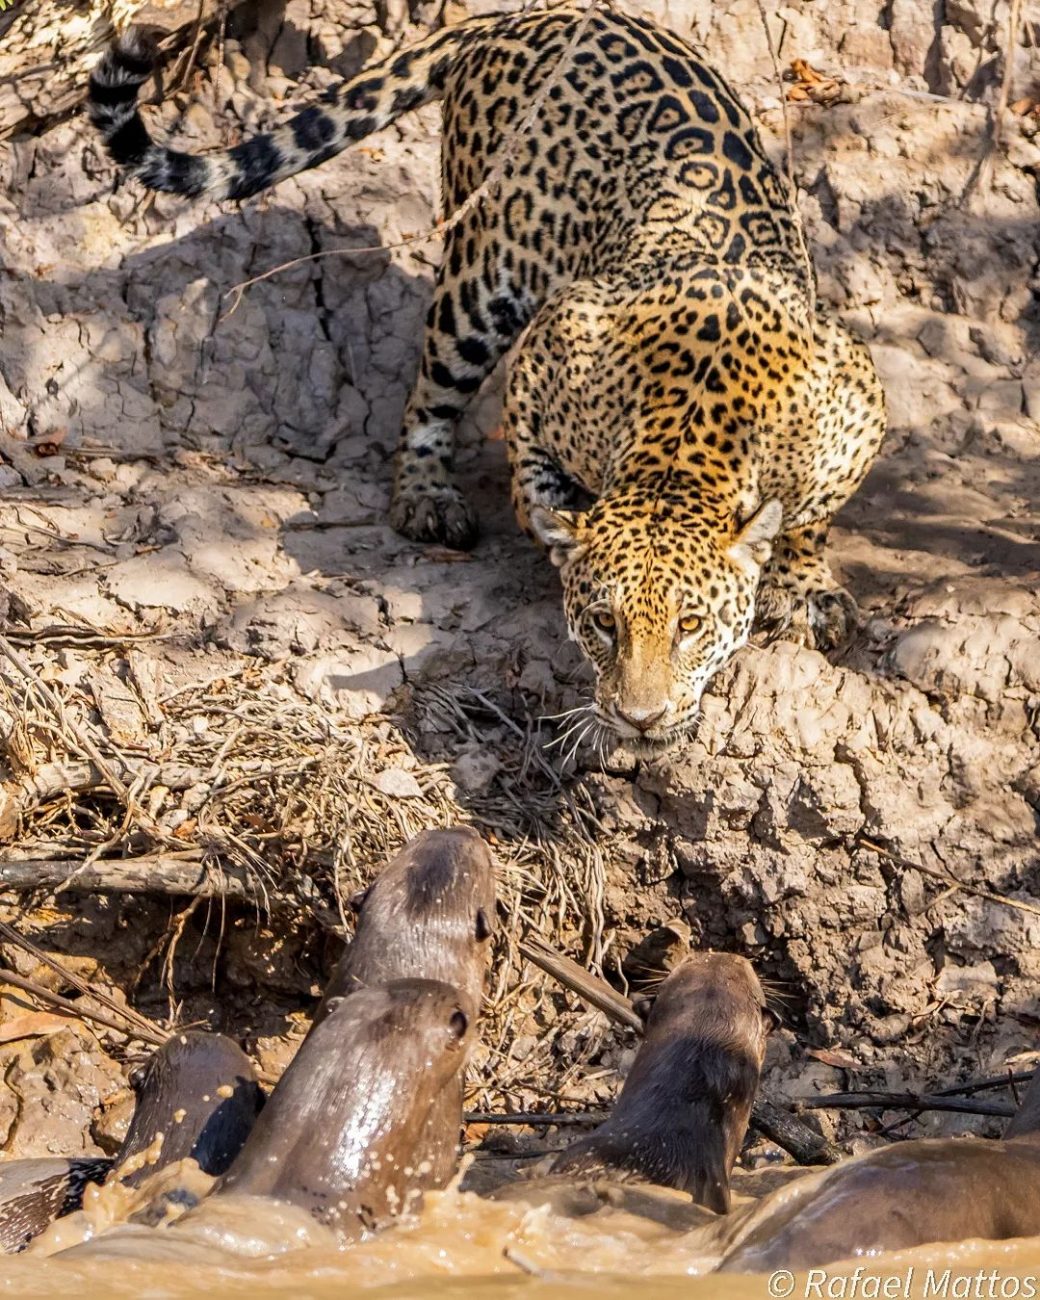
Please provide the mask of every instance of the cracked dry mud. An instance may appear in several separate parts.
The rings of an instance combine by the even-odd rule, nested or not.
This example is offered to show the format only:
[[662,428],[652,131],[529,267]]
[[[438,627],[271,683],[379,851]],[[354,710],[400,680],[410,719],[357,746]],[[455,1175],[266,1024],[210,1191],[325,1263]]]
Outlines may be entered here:
[[[832,560],[865,614],[854,645],[831,659],[787,643],[748,648],[710,689],[696,742],[651,766],[580,754],[563,782],[597,809],[598,892],[563,918],[575,954],[589,951],[589,918],[603,926],[606,970],[653,926],[682,914],[698,943],[745,952],[789,999],[788,1025],[773,1038],[764,1087],[790,1096],[855,1087],[915,1088],[1034,1059],[1040,1004],[1040,740],[1040,390],[1037,184],[1040,144],[1031,120],[1007,116],[992,148],[988,114],[1003,68],[1007,4],[964,0],[934,9],[915,0],[793,0],[770,19],[783,64],[800,56],[846,84],[837,104],[792,103],[789,113],[799,191],[825,298],[871,345],[886,387],[891,428],[880,460],[832,533]],[[156,757],[170,735],[116,687],[129,669],[171,691],[258,666],[347,726],[386,713],[414,783],[437,779],[479,822],[532,720],[573,707],[585,688],[584,670],[566,637],[556,575],[512,523],[494,383],[466,421],[461,466],[485,528],[478,549],[464,557],[407,543],[386,525],[391,452],[419,348],[437,241],[389,254],[343,253],[304,262],[229,298],[234,285],[294,257],[402,240],[437,217],[437,110],[426,110],[242,208],[193,205],[119,184],[72,104],[105,16],[41,2],[43,19],[8,13],[0,106],[4,276],[0,280],[0,568],[14,625],[85,624],[105,634],[163,631],[130,651],[37,647],[33,663],[74,694],[93,673],[105,732],[125,750]],[[189,149],[225,144],[412,34],[434,15],[395,3],[262,2],[233,9],[224,37],[202,42],[186,88],[154,112]],[[11,1155],[110,1148],[126,1108],[120,1047],[81,1028],[7,1029],[28,1007],[9,996],[0,1019],[0,1145]],[[174,960],[174,985],[186,1008],[249,1037],[265,1060],[284,1061],[330,956],[306,925],[231,928],[218,951],[215,920],[196,914]],[[519,1109],[546,1105],[546,1088],[581,1102],[611,1096],[632,1045],[555,994],[531,1006],[532,970],[494,1064]],[[154,949],[170,916],[167,902],[64,896],[32,901],[20,922],[84,973],[164,1011]],[[755,0],[686,0],[639,7],[701,42],[745,96],[782,157],[783,117]],[[1037,5],[1027,4],[1014,64],[1013,99],[1040,83]],[[471,688],[495,705],[455,727],[429,701]],[[542,833],[525,866],[543,879],[571,867]],[[986,1120],[925,1117],[909,1132],[988,1130]],[[822,1113],[822,1123],[865,1141],[867,1118]],[[40,829],[7,849],[42,857]],[[8,946],[3,959],[26,973],[34,964]],[[168,26],[185,28],[189,16],[167,5]],[[450,21],[484,6],[449,2]]]

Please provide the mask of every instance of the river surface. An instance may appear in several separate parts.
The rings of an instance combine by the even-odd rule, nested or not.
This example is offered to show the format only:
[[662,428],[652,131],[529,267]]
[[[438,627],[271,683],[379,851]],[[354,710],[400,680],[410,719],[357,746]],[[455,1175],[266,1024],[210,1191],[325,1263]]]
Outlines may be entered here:
[[573,1199],[553,1191],[528,1190],[516,1201],[492,1201],[452,1189],[429,1195],[421,1215],[366,1240],[343,1245],[304,1212],[245,1197],[207,1202],[169,1228],[146,1228],[124,1221],[149,1196],[149,1189],[91,1188],[84,1211],[57,1222],[24,1254],[6,1258],[0,1274],[0,1295],[68,1300],[72,1297],[174,1299],[207,1295],[362,1300],[561,1300],[565,1297],[624,1300],[755,1300],[821,1297],[854,1300],[1029,1300],[1040,1297],[1040,1239],[931,1246],[831,1266],[810,1275],[738,1276],[713,1274],[697,1223],[710,1219],[676,1192],[635,1192],[586,1214]]

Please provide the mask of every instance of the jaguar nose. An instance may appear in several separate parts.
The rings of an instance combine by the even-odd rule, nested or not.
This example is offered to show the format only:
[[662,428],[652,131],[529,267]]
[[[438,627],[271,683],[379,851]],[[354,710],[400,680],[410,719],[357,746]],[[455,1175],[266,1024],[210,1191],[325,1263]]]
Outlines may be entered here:
[[615,705],[615,711],[619,719],[627,723],[638,731],[645,732],[654,726],[665,714],[667,710],[667,705],[646,707],[632,706],[624,709],[619,705]]

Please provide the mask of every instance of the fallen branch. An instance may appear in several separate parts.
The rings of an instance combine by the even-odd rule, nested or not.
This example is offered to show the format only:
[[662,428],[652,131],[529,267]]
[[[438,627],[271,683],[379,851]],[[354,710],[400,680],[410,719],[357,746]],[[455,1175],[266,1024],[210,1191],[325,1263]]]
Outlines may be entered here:
[[47,764],[18,781],[6,782],[0,789],[0,808],[3,812],[3,824],[13,830],[17,817],[26,815],[41,805],[70,793],[81,794],[99,790],[110,790],[118,796],[121,791],[112,786],[110,777],[114,774],[126,789],[142,778],[149,785],[161,784],[171,790],[182,791],[205,781],[209,775],[204,769],[181,764],[157,764],[144,760],[134,760],[115,756],[108,758],[105,770],[91,762],[59,762]]
[[[537,937],[530,937],[520,943],[521,954],[564,986],[617,1022],[642,1033],[644,1025],[631,1000],[615,990],[604,980],[594,975]],[[800,1121],[782,1107],[759,1097],[754,1104],[750,1126],[786,1151],[801,1165],[834,1164],[841,1159],[841,1152],[824,1137]]]
[[799,1111],[825,1109],[902,1109],[918,1111],[944,1111],[975,1114],[1009,1118],[1016,1113],[1017,1107],[1008,1104],[977,1101],[972,1098],[946,1095],[864,1091],[860,1092],[826,1094],[810,1098],[792,1099],[792,1103]]
[[182,895],[201,898],[227,898],[252,902],[264,901],[263,891],[255,887],[250,873],[238,866],[217,866],[196,854],[161,854],[86,862],[81,859],[54,859],[0,860],[0,890],[23,891],[43,889],[53,893],[72,891],[91,893],[148,893],[164,895]]
[[89,1021],[157,1047],[162,1047],[170,1035],[156,1027],[152,1033],[128,1020],[120,1020],[103,1012],[65,998],[42,985],[5,968],[0,968],[0,984],[6,984],[24,991],[39,1001],[78,1020]]
[[104,648],[114,648],[167,639],[169,634],[160,632],[108,634],[93,628],[74,625],[56,624],[37,629],[7,627],[5,634],[9,640],[29,644],[64,645],[74,645]]
[[642,1034],[644,1023],[630,999],[613,989],[607,982],[597,977],[573,960],[557,951],[538,937],[532,936],[520,942],[519,949],[522,956],[537,966],[571,991],[615,1021]]
[[981,888],[960,880],[949,872],[925,866],[917,862],[906,859],[893,851],[865,836],[860,835],[857,840],[860,845],[885,857],[894,864],[905,870],[913,870],[947,885],[990,901],[1040,917],[1040,906],[1015,899],[1008,898],[989,890]]
[[468,1124],[542,1126],[560,1126],[599,1125],[608,1117],[609,1111],[603,1110],[596,1112],[528,1112],[506,1113],[468,1112],[464,1114],[464,1121]]
[[840,1150],[824,1136],[801,1122],[786,1108],[759,1096],[755,1101],[750,1122],[752,1128],[773,1143],[789,1153],[799,1165],[829,1165],[838,1163],[842,1158]]

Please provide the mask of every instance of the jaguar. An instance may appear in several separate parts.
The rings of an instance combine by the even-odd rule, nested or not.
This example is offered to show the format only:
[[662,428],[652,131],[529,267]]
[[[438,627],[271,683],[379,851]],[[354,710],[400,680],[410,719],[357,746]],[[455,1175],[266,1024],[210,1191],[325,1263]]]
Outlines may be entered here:
[[280,126],[219,153],[192,156],[151,138],[137,99],[156,62],[148,40],[131,28],[104,53],[91,78],[88,109],[111,157],[149,189],[239,201],[330,158],[426,102],[442,100],[443,255],[429,307],[420,368],[407,408],[395,466],[390,522],[409,539],[465,549],[478,538],[477,514],[453,474],[455,424],[496,363],[514,345],[503,416],[516,515],[559,567],[568,629],[596,670],[589,726],[642,752],[669,748],[695,726],[705,686],[757,629],[827,649],[844,642],[856,628],[856,603],[832,576],[825,554],[830,520],[858,486],[877,454],[885,426],[883,393],[868,351],[823,307],[795,200],[736,93],[688,41],[660,26],[595,0],[588,6],[471,18],[436,32],[344,81]]

